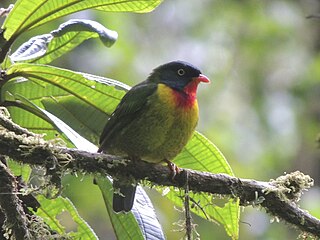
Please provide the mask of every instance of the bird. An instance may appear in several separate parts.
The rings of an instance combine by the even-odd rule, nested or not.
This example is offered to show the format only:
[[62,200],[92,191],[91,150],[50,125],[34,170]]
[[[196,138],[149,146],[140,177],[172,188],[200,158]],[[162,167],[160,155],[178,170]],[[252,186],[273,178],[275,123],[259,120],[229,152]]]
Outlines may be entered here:
[[[119,156],[127,157],[133,161],[144,161],[152,163],[156,163],[167,162],[169,167],[173,171],[178,170],[171,161],[179,154],[192,136],[198,123],[199,113],[198,105],[196,95],[198,84],[202,82],[209,83],[210,81],[208,77],[202,74],[198,68],[187,62],[178,60],[161,65],[153,70],[146,80],[132,87],[124,96],[108,120],[101,134],[99,144],[100,144],[98,152],[106,153]],[[125,183],[119,179],[113,181],[113,209],[116,213],[123,212],[129,212],[133,206],[136,188],[135,184]]]

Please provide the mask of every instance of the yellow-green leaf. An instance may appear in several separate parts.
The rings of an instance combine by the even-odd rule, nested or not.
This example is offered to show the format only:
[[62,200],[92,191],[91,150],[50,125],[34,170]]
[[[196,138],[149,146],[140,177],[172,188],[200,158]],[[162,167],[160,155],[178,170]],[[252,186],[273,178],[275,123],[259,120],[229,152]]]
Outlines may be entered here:
[[[183,168],[187,168],[200,171],[204,171],[214,173],[225,173],[233,176],[234,175],[229,164],[223,155],[217,147],[200,133],[196,132],[184,149],[173,161],[174,163]],[[239,229],[239,220],[240,214],[239,199],[225,199],[221,201],[219,197],[204,193],[190,193],[190,196],[199,206],[190,209],[199,216],[220,222],[224,227],[228,235],[233,239],[238,239]],[[171,190],[166,196],[170,199],[177,205],[182,207],[183,205],[181,200],[180,191],[177,192],[173,187]],[[215,204],[219,201],[219,205]]]
[[46,223],[50,226],[51,229],[56,231],[61,234],[65,233],[64,227],[57,218],[57,217],[63,213],[68,213],[72,219],[77,225],[77,230],[67,234],[77,239],[83,239],[94,240],[98,239],[94,232],[90,227],[80,216],[77,211],[75,207],[72,203],[68,198],[58,197],[54,199],[46,199],[44,196],[40,195],[36,197],[41,206],[37,211],[36,214],[44,219]]
[[31,1],[27,0],[18,0],[3,24],[2,29],[5,29],[4,38],[7,40],[14,38],[26,31],[63,16],[80,11],[88,9],[94,9],[113,12],[137,12],[142,13],[151,11],[161,3],[161,0],[129,0],[125,1],[119,0],[44,0]]

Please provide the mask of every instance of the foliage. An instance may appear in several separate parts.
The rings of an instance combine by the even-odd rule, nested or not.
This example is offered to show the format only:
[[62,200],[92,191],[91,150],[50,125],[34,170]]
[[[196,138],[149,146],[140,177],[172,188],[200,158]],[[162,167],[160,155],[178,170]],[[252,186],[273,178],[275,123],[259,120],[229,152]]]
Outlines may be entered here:
[[77,225],[76,231],[68,233],[68,237],[79,239],[83,238],[93,240],[98,238],[93,231],[89,226],[79,215],[76,209],[72,203],[68,198],[58,197],[54,199],[46,199],[43,195],[39,195],[37,199],[40,203],[41,207],[37,210],[36,215],[43,218],[48,225],[49,225],[51,229],[58,233],[62,235],[66,234],[66,230],[57,218],[66,211]]
[[[76,19],[68,21],[49,33],[36,36],[20,46],[16,51],[10,54],[11,45],[24,33],[34,28],[63,16],[86,9],[94,9],[112,12],[126,11],[143,13],[153,10],[161,1],[157,0],[125,1],[101,1],[97,0],[75,1],[62,1],[56,0],[31,2],[27,0],[18,0],[3,24],[0,39],[2,70],[6,71],[0,83],[1,89],[1,104],[9,109],[12,119],[20,125],[38,133],[45,134],[47,139],[53,139],[60,134],[68,146],[84,146],[78,142],[87,141],[97,144],[100,133],[106,121],[117,105],[126,91],[130,87],[117,81],[101,77],[42,64],[47,64],[70,51],[87,39],[99,37],[106,47],[110,47],[115,41],[118,34],[93,21]],[[233,175],[230,167],[223,155],[208,139],[197,132],[183,151],[174,161],[180,166],[215,173],[221,172]],[[227,199],[223,205],[219,206],[215,204],[215,197],[205,194],[198,193],[191,196],[199,206],[205,206],[204,212],[192,207],[193,212],[202,217],[220,222],[232,239],[238,239],[239,204],[237,200]],[[92,239],[97,238],[92,230],[77,213],[73,205],[68,199],[61,197],[50,200],[39,195],[38,199],[43,207],[34,214],[42,216],[50,227],[60,233],[65,233],[65,229],[54,219],[63,211],[67,211],[78,225],[77,231],[71,233],[78,238]],[[129,236],[136,238],[143,238],[138,225],[131,213],[127,218],[123,215],[117,215],[109,211],[110,217],[118,239],[125,239]],[[175,205],[182,206],[181,198],[173,188],[167,196]],[[110,183],[98,180],[99,188],[110,187]],[[110,194],[103,194],[107,206],[111,198]],[[25,170],[24,177],[27,182],[31,173]],[[21,167],[14,166],[15,171]],[[47,209],[48,206],[55,206],[51,209]]]

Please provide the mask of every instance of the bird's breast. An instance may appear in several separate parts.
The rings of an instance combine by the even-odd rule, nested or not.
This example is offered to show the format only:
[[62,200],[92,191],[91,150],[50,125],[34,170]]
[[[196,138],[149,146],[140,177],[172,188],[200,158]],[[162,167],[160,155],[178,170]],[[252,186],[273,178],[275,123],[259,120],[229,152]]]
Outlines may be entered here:
[[161,102],[162,102],[169,107],[174,109],[176,111],[189,112],[193,114],[194,111],[198,111],[198,106],[196,96],[195,94],[186,94],[186,93],[175,90],[169,87],[164,84],[159,84],[158,87],[158,95]]
[[163,110],[169,118],[173,118],[174,120],[175,128],[180,126],[187,131],[190,129],[194,129],[198,121],[198,117],[199,113],[197,100],[195,96],[187,96],[182,93],[175,90],[163,84],[159,84],[157,93],[158,93],[159,102],[162,106]]
[[[158,87],[156,96],[153,96],[157,99],[152,100],[153,109],[148,111],[148,115],[157,118],[152,122],[157,122],[149,132],[149,133],[153,135],[157,141],[156,144],[150,144],[149,140],[149,147],[154,147],[151,155],[145,159],[151,162],[154,162],[165,159],[173,159],[182,149],[191,137],[198,122],[198,105],[195,98],[191,103],[187,98],[185,103],[183,99],[177,99],[176,91],[163,84],[159,84]],[[151,117],[147,117],[145,118],[151,119]]]

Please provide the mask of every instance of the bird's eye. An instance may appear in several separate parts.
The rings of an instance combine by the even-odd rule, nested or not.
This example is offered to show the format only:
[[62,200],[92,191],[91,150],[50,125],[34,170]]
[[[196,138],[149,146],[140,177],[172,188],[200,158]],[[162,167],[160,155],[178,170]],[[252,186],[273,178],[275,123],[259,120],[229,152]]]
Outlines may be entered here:
[[183,76],[185,74],[185,70],[184,69],[180,69],[177,71],[178,75]]

